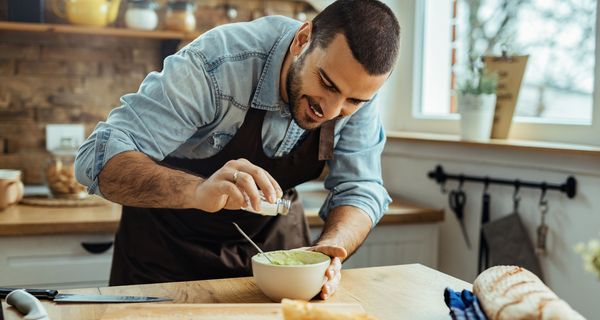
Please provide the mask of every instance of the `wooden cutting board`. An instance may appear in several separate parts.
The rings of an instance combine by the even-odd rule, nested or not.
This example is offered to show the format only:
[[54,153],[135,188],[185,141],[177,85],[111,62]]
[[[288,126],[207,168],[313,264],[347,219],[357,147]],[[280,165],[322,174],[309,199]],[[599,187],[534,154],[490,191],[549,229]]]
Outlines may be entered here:
[[[281,304],[273,303],[257,303],[253,304],[140,304],[118,305],[110,306],[106,311],[101,319],[105,320],[142,319],[182,319],[215,320],[257,320],[261,319],[270,320],[283,320]],[[350,303],[318,303],[312,305],[316,308],[322,308],[330,311],[347,313],[352,312],[365,312],[360,304]]]

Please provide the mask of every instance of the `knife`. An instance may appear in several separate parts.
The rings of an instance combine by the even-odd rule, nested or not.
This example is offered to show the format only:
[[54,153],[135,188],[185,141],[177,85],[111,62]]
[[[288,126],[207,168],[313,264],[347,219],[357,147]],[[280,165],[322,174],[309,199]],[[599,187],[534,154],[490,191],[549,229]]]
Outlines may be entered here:
[[[56,290],[48,289],[24,289],[24,290],[37,298],[51,300],[55,302],[70,302],[77,303],[75,302],[88,303],[132,303],[151,302],[172,301],[172,299],[158,297],[136,296],[99,295],[75,294],[64,294],[60,293]],[[11,292],[20,288],[0,288],[0,298],[4,298]]]

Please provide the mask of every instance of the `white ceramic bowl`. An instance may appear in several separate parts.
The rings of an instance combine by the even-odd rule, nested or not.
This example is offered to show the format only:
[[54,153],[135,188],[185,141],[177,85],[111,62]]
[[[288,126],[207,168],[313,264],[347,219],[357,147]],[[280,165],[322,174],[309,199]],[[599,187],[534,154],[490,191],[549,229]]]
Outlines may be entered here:
[[[326,279],[325,273],[330,263],[330,257],[318,252],[296,250],[291,252],[300,260],[305,264],[299,265],[277,265],[269,263],[265,256],[260,253],[252,257],[252,265],[253,275],[257,285],[267,297],[276,302],[280,302],[284,298],[305,300],[309,301],[319,293]],[[291,251],[272,251],[264,254],[281,258],[285,253]]]

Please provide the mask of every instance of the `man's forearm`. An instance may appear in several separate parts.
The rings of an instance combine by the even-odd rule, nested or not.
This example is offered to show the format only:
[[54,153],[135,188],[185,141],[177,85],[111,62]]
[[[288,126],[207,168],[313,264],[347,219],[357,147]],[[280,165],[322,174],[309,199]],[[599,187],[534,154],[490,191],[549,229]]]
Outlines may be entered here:
[[322,234],[314,245],[327,245],[340,246],[346,249],[349,257],[356,251],[366,238],[371,229],[372,223],[370,218],[358,208],[350,206],[340,206],[333,209],[330,213],[327,219]]
[[130,151],[118,154],[109,160],[99,174],[99,188],[103,195],[110,200],[125,205],[139,207],[170,208],[193,208],[191,200],[198,185],[204,180],[194,175],[162,166],[158,164],[141,152]]

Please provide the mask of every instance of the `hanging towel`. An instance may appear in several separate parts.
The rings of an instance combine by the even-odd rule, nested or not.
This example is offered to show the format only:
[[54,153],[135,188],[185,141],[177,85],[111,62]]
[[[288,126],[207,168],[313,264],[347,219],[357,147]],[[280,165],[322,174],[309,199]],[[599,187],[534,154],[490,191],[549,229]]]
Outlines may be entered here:
[[488,249],[489,266],[508,265],[513,265],[520,266],[531,271],[539,277],[543,282],[543,273],[538,258],[535,253],[533,245],[521,220],[519,214],[515,212],[504,217],[490,222],[483,226],[483,233]]
[[446,288],[444,292],[444,298],[446,305],[450,308],[450,313],[449,313],[453,320],[487,320],[487,318],[482,310],[476,297],[471,291],[465,289],[460,293],[450,288]]

